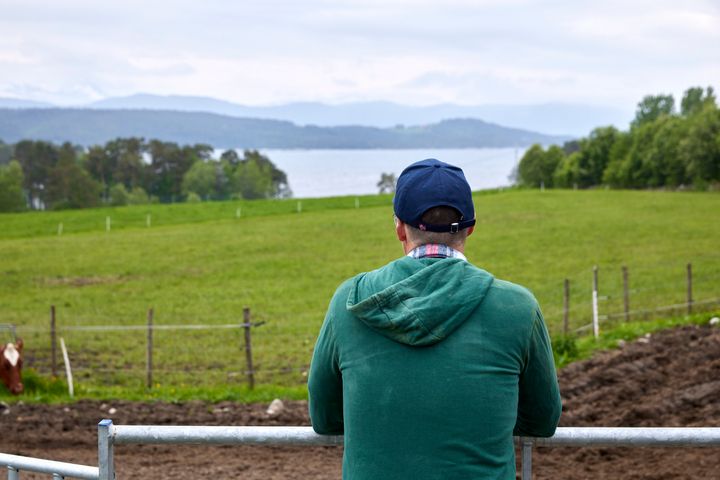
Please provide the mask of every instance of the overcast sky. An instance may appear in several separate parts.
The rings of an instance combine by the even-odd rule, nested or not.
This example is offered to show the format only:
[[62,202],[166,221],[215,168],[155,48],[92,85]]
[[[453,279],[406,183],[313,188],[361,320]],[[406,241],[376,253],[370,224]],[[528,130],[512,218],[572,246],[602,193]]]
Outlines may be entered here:
[[319,101],[334,103],[383,99],[417,106],[447,102],[469,105],[496,103],[526,104],[559,101],[631,108],[647,93],[672,93],[679,96],[686,87],[696,85],[720,87],[720,0],[608,0],[598,1],[452,0],[406,1],[402,0],[202,1],[105,0],[0,0],[0,96],[72,104],[140,92],[208,96],[251,105],[277,104],[292,101]]

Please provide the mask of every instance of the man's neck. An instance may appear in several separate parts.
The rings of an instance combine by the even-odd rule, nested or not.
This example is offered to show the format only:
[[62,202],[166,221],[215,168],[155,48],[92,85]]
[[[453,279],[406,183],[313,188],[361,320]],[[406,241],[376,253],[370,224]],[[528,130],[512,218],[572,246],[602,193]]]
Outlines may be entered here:
[[[410,252],[425,244],[412,243],[409,241],[402,242],[403,248],[405,255],[408,255]],[[464,254],[464,250],[465,246],[463,242],[463,244],[450,246],[451,245],[446,245],[454,250]]]
[[418,246],[406,253],[406,256],[418,259],[421,258],[458,258],[467,261],[466,257],[462,251],[444,244],[436,244],[430,243]]

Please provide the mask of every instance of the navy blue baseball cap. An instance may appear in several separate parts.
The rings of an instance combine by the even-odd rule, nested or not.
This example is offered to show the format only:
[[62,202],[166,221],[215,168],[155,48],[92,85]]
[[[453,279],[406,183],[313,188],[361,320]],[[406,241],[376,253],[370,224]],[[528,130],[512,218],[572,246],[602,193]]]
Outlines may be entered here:
[[[393,204],[395,215],[405,223],[421,230],[436,232],[449,232],[454,233],[475,225],[475,214],[471,190],[462,170],[458,167],[433,159],[427,159],[412,164],[404,169],[397,181]],[[461,217],[459,222],[445,225],[426,224],[422,222],[422,215],[431,208],[440,206],[451,207],[458,211]]]

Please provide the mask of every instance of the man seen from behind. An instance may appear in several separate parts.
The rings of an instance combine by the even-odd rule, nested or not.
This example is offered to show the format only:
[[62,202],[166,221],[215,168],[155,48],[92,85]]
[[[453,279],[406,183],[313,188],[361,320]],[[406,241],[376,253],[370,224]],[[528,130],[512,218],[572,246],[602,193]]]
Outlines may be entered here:
[[466,239],[474,230],[475,215],[470,188],[461,169],[431,158],[409,165],[398,178],[394,204],[397,237],[406,255],[376,270],[349,279],[338,288],[331,301],[314,350],[309,379],[309,407],[313,428],[320,434],[344,435],[343,479],[409,479],[515,479],[513,435],[547,437],[553,435],[560,417],[561,403],[549,338],[538,303],[526,288],[496,278],[470,263],[464,255]]

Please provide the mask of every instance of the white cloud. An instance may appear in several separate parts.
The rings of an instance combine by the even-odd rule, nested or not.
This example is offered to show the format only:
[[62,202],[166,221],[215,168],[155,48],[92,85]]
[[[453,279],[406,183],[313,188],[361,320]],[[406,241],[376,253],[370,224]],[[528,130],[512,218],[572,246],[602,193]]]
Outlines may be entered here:
[[716,45],[720,36],[720,11],[714,2],[656,0],[581,2],[432,0],[326,0],[246,2],[181,0],[172,2],[67,0],[60,3],[40,0],[5,0],[0,25],[0,69],[0,95],[27,96],[31,99],[75,104],[108,95],[124,95],[138,92],[207,95],[249,104],[274,103],[297,100],[345,101],[354,100],[389,100],[422,104],[450,101],[458,103],[538,103],[555,100],[601,102],[622,107],[648,93],[667,91],[678,93],[690,85],[718,83],[720,58]]

